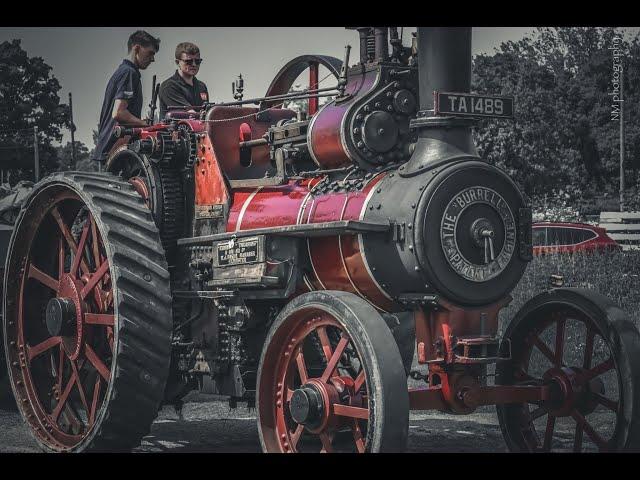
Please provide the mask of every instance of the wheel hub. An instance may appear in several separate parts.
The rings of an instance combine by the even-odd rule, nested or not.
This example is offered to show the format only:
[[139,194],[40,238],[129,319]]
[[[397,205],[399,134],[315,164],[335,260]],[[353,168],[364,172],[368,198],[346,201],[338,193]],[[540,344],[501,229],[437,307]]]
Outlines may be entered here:
[[589,399],[591,391],[604,392],[604,384],[598,378],[589,382],[585,382],[581,375],[580,369],[576,368],[563,367],[550,369],[544,374],[543,379],[546,383],[550,383],[552,387],[552,398],[549,402],[549,414],[558,417],[571,415],[572,411],[577,408],[582,411],[590,408],[595,409],[595,407]]
[[48,303],[46,309],[46,323],[49,334],[53,337],[58,336],[68,336],[73,335],[76,325],[76,314],[74,302],[68,298],[52,298]]
[[306,425],[312,427],[318,425],[324,414],[324,407],[321,393],[312,385],[306,385],[294,391],[289,406],[291,416],[296,423]]
[[83,335],[83,322],[82,324],[84,303],[81,298],[82,282],[73,278],[71,274],[64,274],[61,279],[57,298],[51,300],[47,306],[47,326],[50,334],[52,331],[49,327],[49,312],[51,307],[52,323],[53,331],[56,331],[57,322],[55,313],[60,305],[60,334],[62,337],[62,343],[65,350],[71,360],[76,360],[79,356],[82,349]]

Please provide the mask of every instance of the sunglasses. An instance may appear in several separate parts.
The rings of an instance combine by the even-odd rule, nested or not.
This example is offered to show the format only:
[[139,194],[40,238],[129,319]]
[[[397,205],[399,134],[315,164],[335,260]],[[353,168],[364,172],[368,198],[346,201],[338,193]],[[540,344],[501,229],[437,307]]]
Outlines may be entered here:
[[181,61],[188,65],[194,65],[194,64],[198,66],[202,63],[203,59],[201,58],[199,59],[180,59],[180,61]]

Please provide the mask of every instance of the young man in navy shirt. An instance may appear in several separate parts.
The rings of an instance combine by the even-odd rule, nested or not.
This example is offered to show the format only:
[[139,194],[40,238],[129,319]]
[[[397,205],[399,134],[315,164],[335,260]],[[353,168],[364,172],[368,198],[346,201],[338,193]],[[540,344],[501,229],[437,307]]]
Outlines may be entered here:
[[132,127],[142,127],[147,125],[147,121],[142,119],[143,96],[140,70],[146,69],[154,60],[154,56],[159,49],[160,40],[144,31],[136,31],[130,36],[127,44],[129,57],[125,59],[112,76],[107,85],[101,111],[97,143],[93,159],[101,162],[105,161],[117,140],[113,136],[113,130],[116,125],[122,125]]

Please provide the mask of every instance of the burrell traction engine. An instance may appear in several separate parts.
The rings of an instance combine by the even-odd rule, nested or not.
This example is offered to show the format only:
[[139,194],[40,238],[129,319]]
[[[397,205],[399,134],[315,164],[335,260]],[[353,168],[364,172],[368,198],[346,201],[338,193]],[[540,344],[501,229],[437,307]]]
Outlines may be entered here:
[[[114,134],[121,139],[106,163],[107,173],[65,172],[39,182],[18,218],[10,246],[5,278],[4,339],[11,384],[21,412],[39,444],[47,451],[121,450],[134,448],[148,431],[162,403],[179,407],[187,392],[197,389],[255,405],[262,449],[269,452],[396,451],[406,448],[410,410],[434,410],[465,415],[484,405],[495,404],[507,446],[512,451],[585,450],[625,450],[639,447],[640,335],[624,313],[600,294],[576,289],[555,289],[536,296],[519,311],[500,338],[497,318],[531,258],[531,211],[526,199],[509,175],[479,158],[470,131],[478,117],[509,118],[513,113],[512,98],[471,94],[471,28],[419,28],[412,48],[404,48],[395,28],[359,27],[360,59],[349,68],[349,46],[343,60],[311,54],[296,58],[281,68],[264,98],[243,100],[240,84],[233,102],[172,110],[161,123],[144,128],[117,127]],[[281,106],[291,99],[308,99],[308,116]],[[310,81],[307,91],[290,93],[295,80],[308,69]],[[334,87],[320,88],[320,66],[338,81]],[[487,380],[490,364],[496,364],[495,382]],[[420,386],[408,389],[408,375]],[[319,108],[319,97],[333,97]]]

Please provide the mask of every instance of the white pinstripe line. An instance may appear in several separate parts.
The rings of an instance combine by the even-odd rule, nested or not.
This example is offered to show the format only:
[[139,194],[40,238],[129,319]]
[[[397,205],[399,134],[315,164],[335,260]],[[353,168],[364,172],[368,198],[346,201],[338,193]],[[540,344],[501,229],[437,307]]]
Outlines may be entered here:
[[315,289],[308,278],[306,272],[303,276],[303,280],[309,291],[314,291]]
[[263,187],[264,186],[260,186],[253,192],[249,196],[245,201],[243,205],[239,214],[235,229],[236,232],[240,230],[241,224],[245,213],[251,201],[255,196]]

